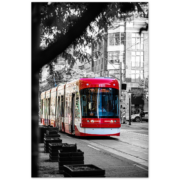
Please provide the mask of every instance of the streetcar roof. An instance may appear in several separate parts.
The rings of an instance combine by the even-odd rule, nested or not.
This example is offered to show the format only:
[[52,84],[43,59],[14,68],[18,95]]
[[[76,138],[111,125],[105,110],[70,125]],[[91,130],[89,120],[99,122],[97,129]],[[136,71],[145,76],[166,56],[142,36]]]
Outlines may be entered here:
[[99,77],[101,78],[96,77],[98,78],[80,78],[80,89],[88,88],[93,87],[109,87],[119,89],[119,84],[117,79],[113,78],[107,78]]
[[80,80],[90,79],[95,80],[99,79],[102,80],[117,80],[115,78],[109,77],[82,77],[84,78],[80,78]]
[[[119,85],[117,84],[119,84],[117,79],[109,77],[82,77],[84,78],[80,78],[76,80],[70,81],[72,82],[68,82],[65,84],[58,84],[58,86],[50,89],[44,92],[42,92],[41,94],[42,96],[42,93],[44,93],[49,94],[53,89],[53,91],[63,87],[69,84],[72,84],[80,81],[83,82],[84,85],[81,85],[80,89],[87,88],[85,85],[87,83],[92,84],[96,85],[94,87],[100,87],[99,84],[103,84],[102,85],[106,83],[107,84],[109,84],[109,86],[101,86],[104,87],[110,87],[110,86],[114,88],[119,89]],[[94,86],[92,85],[90,86],[92,87]]]

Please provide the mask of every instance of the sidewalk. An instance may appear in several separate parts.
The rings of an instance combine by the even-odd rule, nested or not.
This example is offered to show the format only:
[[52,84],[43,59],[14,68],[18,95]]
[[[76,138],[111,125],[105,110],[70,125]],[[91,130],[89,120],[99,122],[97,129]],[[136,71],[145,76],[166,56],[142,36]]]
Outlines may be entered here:
[[121,124],[121,128],[124,129],[128,128],[135,129],[140,129],[138,130],[142,129],[146,129],[147,131],[149,123],[148,122],[144,122],[144,120],[141,124],[141,122],[132,122],[131,120],[131,125],[129,125],[129,121],[126,121],[126,124]]
[[63,174],[59,174],[58,162],[51,162],[49,159],[49,153],[44,153],[44,143],[40,143],[39,146],[39,168],[38,173],[39,171],[39,177],[58,177],[63,178],[64,176]]
[[128,144],[146,149],[148,149],[149,143],[149,138],[148,133],[149,135],[149,129],[148,131],[149,126],[147,122],[139,123],[141,122],[131,122],[131,125],[129,125],[129,121],[127,121],[126,124],[122,124],[121,127],[120,133],[120,137],[117,138],[122,142],[124,142]]

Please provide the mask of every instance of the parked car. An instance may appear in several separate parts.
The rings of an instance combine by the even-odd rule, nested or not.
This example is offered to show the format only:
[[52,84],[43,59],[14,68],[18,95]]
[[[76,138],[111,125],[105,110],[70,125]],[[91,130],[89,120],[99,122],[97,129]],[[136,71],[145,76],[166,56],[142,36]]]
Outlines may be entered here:
[[131,116],[131,120],[136,122],[140,122],[140,114],[138,113],[133,114]]
[[148,111],[145,111],[141,113],[142,120],[148,121],[149,117],[148,119]]
[[143,111],[145,112],[141,112],[141,116],[140,117],[140,113],[132,114],[131,117],[132,121],[139,122],[140,122],[140,118],[142,118],[142,120],[147,121],[148,121],[148,111]]

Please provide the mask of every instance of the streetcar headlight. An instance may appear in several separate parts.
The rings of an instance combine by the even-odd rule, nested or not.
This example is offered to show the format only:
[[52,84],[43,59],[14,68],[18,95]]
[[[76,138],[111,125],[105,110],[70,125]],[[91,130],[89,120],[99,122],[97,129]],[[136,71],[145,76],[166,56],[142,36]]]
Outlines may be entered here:
[[116,122],[116,120],[113,121]]
[[89,122],[89,120],[86,121]]

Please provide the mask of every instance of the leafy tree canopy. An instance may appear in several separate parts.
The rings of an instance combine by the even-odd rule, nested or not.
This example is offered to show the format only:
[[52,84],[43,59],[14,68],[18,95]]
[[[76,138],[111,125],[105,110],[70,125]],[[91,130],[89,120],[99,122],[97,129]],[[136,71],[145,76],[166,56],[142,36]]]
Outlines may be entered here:
[[[96,20],[90,23],[90,24],[84,32],[83,35],[77,38],[73,41],[72,45],[74,49],[74,54],[68,52],[68,49],[60,55],[69,61],[69,62],[71,69],[77,59],[81,61],[89,61],[92,59],[91,55],[84,51],[85,46],[91,47],[91,45],[96,43],[102,41],[102,39],[106,37],[107,28],[113,26],[113,22],[118,19],[121,20],[125,20],[130,17],[135,13],[139,13],[140,15],[144,17],[146,16],[146,12],[143,10],[147,7],[148,3],[142,2],[136,3],[138,2],[123,2],[121,3],[108,3],[107,8],[102,11],[95,19]],[[41,3],[41,23],[40,30],[41,46],[44,50],[49,47],[59,38],[67,33],[69,29],[71,29],[78,20],[80,18],[84,15],[88,8],[90,3]],[[55,64],[51,62],[49,65],[50,69],[50,74],[54,74],[54,66]],[[52,61],[57,63],[57,57]]]

